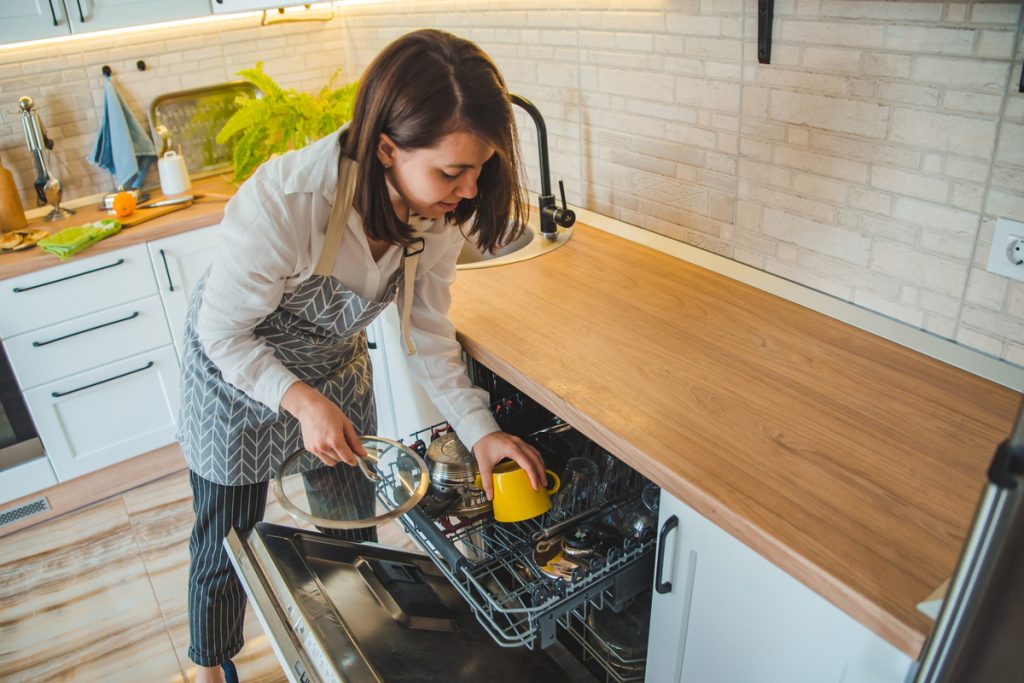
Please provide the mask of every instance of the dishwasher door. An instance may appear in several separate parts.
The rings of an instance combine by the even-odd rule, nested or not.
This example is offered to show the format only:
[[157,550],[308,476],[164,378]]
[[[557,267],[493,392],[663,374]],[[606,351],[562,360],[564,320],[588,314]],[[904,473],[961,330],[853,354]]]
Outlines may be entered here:
[[460,681],[479,683],[592,680],[565,661],[561,667],[546,653],[499,647],[479,624],[468,606],[427,556],[370,543],[356,543],[283,526],[261,523],[244,538],[233,530],[224,543],[259,619],[289,680],[295,683],[331,683]]

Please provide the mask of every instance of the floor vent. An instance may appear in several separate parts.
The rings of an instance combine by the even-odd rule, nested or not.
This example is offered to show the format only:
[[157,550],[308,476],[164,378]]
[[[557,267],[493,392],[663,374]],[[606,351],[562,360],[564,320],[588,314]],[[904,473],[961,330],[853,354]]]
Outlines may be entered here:
[[24,519],[52,509],[46,497],[41,497],[36,499],[29,501],[15,507],[0,510],[0,529]]

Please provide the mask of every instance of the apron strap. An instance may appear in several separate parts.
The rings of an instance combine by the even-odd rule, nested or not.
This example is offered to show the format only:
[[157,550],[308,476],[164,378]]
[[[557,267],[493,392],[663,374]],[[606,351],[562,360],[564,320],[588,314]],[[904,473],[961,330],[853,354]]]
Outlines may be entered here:
[[[357,163],[341,154],[339,164],[337,188],[324,240],[323,247],[314,274],[329,277],[331,276],[346,226],[356,187],[357,173]],[[424,241],[417,227],[413,234],[413,240],[403,251],[404,282],[400,320],[403,340],[407,355],[415,355],[416,351],[410,332],[410,321],[416,275],[419,259],[424,247]]]
[[334,264],[347,224],[348,215],[351,208],[356,188],[357,172],[357,163],[341,154],[339,164],[337,188],[321,253],[313,274],[330,277],[333,271]]
[[401,314],[400,319],[404,345],[408,356],[416,355],[416,350],[410,332],[410,325],[411,311],[414,293],[414,286],[419,259],[424,247],[424,241],[417,227],[414,233],[412,242],[404,248],[403,260],[404,276],[404,282]]

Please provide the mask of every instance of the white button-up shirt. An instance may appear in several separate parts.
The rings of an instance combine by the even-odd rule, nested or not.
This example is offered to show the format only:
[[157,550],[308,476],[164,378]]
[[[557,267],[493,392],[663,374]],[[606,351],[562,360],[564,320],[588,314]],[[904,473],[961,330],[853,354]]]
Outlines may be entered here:
[[[270,346],[253,331],[291,292],[312,275],[321,253],[338,180],[339,132],[263,164],[227,204],[221,227],[221,242],[205,287],[196,330],[205,351],[228,382],[276,412],[287,389],[299,379],[275,357]],[[500,429],[490,413],[487,393],[469,382],[454,327],[446,315],[451,304],[450,287],[456,275],[456,260],[464,242],[459,226],[417,217],[424,242],[416,277],[410,331],[418,354],[409,358],[411,371],[468,448],[472,448],[482,436]],[[390,279],[402,263],[402,247],[393,244],[375,263],[359,215],[351,210],[331,275],[352,291],[368,300],[382,297]]]

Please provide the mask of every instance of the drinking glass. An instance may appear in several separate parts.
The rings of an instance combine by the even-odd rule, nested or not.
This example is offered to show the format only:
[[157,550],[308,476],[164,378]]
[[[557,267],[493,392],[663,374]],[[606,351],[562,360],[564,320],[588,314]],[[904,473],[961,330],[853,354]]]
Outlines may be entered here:
[[582,457],[574,457],[569,459],[563,472],[561,482],[561,489],[555,497],[549,514],[552,520],[560,520],[587,509],[595,502],[595,489],[598,479],[599,468],[593,461]]

